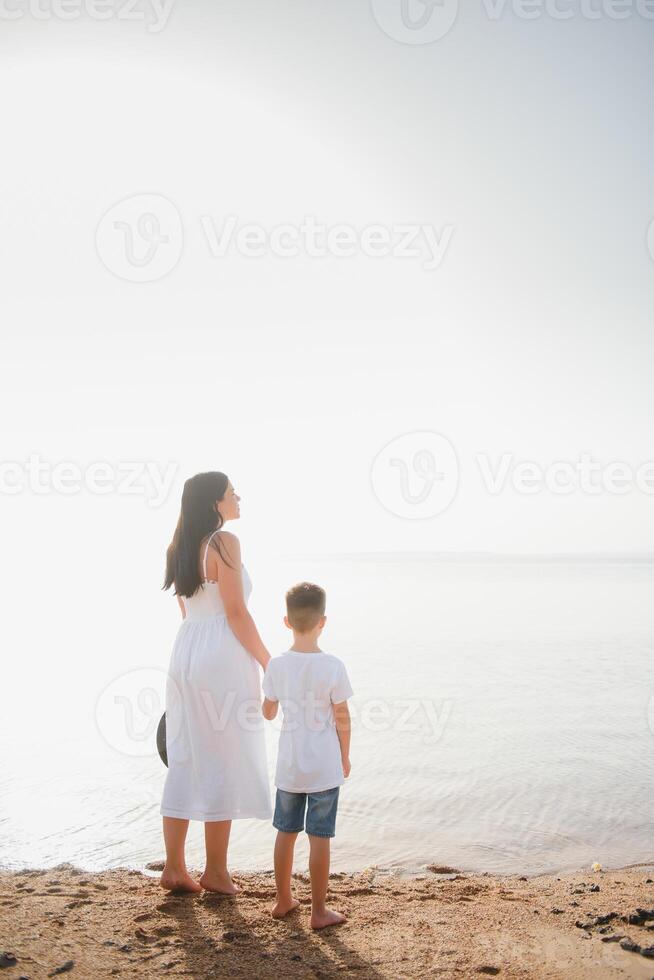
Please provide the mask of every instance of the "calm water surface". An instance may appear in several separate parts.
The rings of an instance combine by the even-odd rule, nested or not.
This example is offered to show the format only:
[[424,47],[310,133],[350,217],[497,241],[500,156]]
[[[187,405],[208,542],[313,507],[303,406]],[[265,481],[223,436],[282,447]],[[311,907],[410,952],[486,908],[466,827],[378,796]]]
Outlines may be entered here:
[[[335,871],[376,866],[413,872],[433,862],[470,870],[532,873],[585,866],[596,860],[610,867],[654,860],[654,602],[653,565],[461,563],[313,559],[249,568],[255,583],[251,607],[274,653],[289,646],[280,622],[282,589],[302,577],[318,581],[328,589],[328,624],[321,646],[346,660],[353,687],[352,775],[342,789],[333,860]],[[126,755],[98,713],[98,695],[120,672],[149,669],[160,692],[177,621],[169,606],[154,606],[130,628],[130,642],[117,643],[108,624],[106,641],[90,656],[84,620],[69,625],[60,649],[52,638],[61,666],[41,679],[26,663],[27,694],[6,692],[2,728],[0,863],[5,866],[49,866],[68,860],[88,869],[141,865],[162,857],[158,808],[165,770],[152,750],[153,730],[162,708],[156,697],[131,707],[143,755]],[[233,822],[231,864],[238,869],[270,869],[274,829],[261,821]],[[202,826],[193,823],[189,839],[189,864],[202,864]],[[267,729],[271,784],[277,732]],[[307,866],[306,840],[299,838],[298,867]]]

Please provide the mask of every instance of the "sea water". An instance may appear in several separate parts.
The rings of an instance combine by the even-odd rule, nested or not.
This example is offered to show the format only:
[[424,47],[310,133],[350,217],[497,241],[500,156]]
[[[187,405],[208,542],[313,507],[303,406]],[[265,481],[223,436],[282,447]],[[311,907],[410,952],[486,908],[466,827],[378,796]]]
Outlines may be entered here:
[[[654,565],[607,562],[455,561],[382,555],[373,557],[291,559],[247,567],[255,583],[250,608],[273,655],[291,645],[282,623],[284,588],[301,578],[320,582],[328,591],[328,619],[320,647],[344,659],[353,686],[351,774],[341,790],[332,864],[336,871],[375,866],[412,874],[430,865],[503,873],[531,873],[587,867],[595,860],[612,867],[654,861],[654,636]],[[14,687],[5,691],[1,725],[0,864],[6,867],[51,866],[67,860],[89,870],[126,865],[138,868],[163,857],[159,809],[165,770],[155,750],[154,733],[162,707],[166,665],[179,614],[173,599],[166,595],[166,615],[157,616],[145,601],[145,616],[132,619],[127,643],[112,613],[101,636],[89,645],[89,626],[82,610],[67,619],[65,636],[56,638],[41,666],[17,663]],[[230,867],[244,870],[271,869],[274,831],[268,822],[241,819],[232,823]],[[110,697],[129,673],[147,694],[129,704]],[[192,823],[188,843],[189,866],[203,865],[202,825]],[[112,732],[107,712],[114,703],[121,718],[129,708],[131,737]],[[278,721],[266,728],[271,787],[278,727]],[[297,847],[297,868],[307,867],[307,841],[301,834]],[[41,634],[27,619],[21,629]],[[100,605],[88,612],[97,623]]]

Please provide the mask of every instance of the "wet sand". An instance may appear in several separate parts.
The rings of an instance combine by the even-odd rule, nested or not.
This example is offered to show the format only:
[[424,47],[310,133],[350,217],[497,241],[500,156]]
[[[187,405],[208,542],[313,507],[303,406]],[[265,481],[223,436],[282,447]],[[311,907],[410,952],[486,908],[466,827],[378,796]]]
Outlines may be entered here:
[[55,869],[0,872],[0,948],[3,980],[33,980],[60,975],[73,978],[246,977],[328,978],[352,974],[360,978],[449,977],[560,978],[654,978],[654,871],[652,867],[594,873],[590,871],[532,878],[432,872],[411,879],[374,871],[333,875],[330,885],[329,905],[349,916],[347,924],[313,932],[309,924],[310,892],[306,875],[294,876],[300,908],[279,922],[269,916],[275,890],[272,872],[232,875],[243,890],[235,899],[211,894],[170,896],[158,887],[158,877],[127,869],[91,874],[65,865]]

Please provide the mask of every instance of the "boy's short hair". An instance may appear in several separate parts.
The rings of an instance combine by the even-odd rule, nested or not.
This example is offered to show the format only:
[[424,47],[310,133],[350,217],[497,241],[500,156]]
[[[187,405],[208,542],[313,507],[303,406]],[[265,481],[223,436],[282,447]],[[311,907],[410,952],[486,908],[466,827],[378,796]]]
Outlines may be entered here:
[[326,603],[326,592],[320,586],[307,582],[302,582],[289,589],[286,594],[287,617],[291,627],[300,633],[305,633],[314,628],[325,613]]

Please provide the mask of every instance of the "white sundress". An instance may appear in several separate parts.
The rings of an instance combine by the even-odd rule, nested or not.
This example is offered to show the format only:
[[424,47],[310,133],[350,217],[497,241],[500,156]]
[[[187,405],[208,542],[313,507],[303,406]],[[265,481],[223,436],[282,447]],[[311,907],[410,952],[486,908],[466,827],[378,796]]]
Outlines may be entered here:
[[[204,821],[215,821],[244,818],[271,819],[272,814],[263,718],[261,713],[260,666],[241,644],[229,627],[217,582],[207,580],[207,554],[214,532],[207,543],[203,559],[203,583],[193,597],[183,597],[186,615],[180,626],[171,655],[166,691],[166,740],[168,767],[160,812],[163,816]],[[244,598],[247,603],[252,587],[246,568],[242,566]]]

